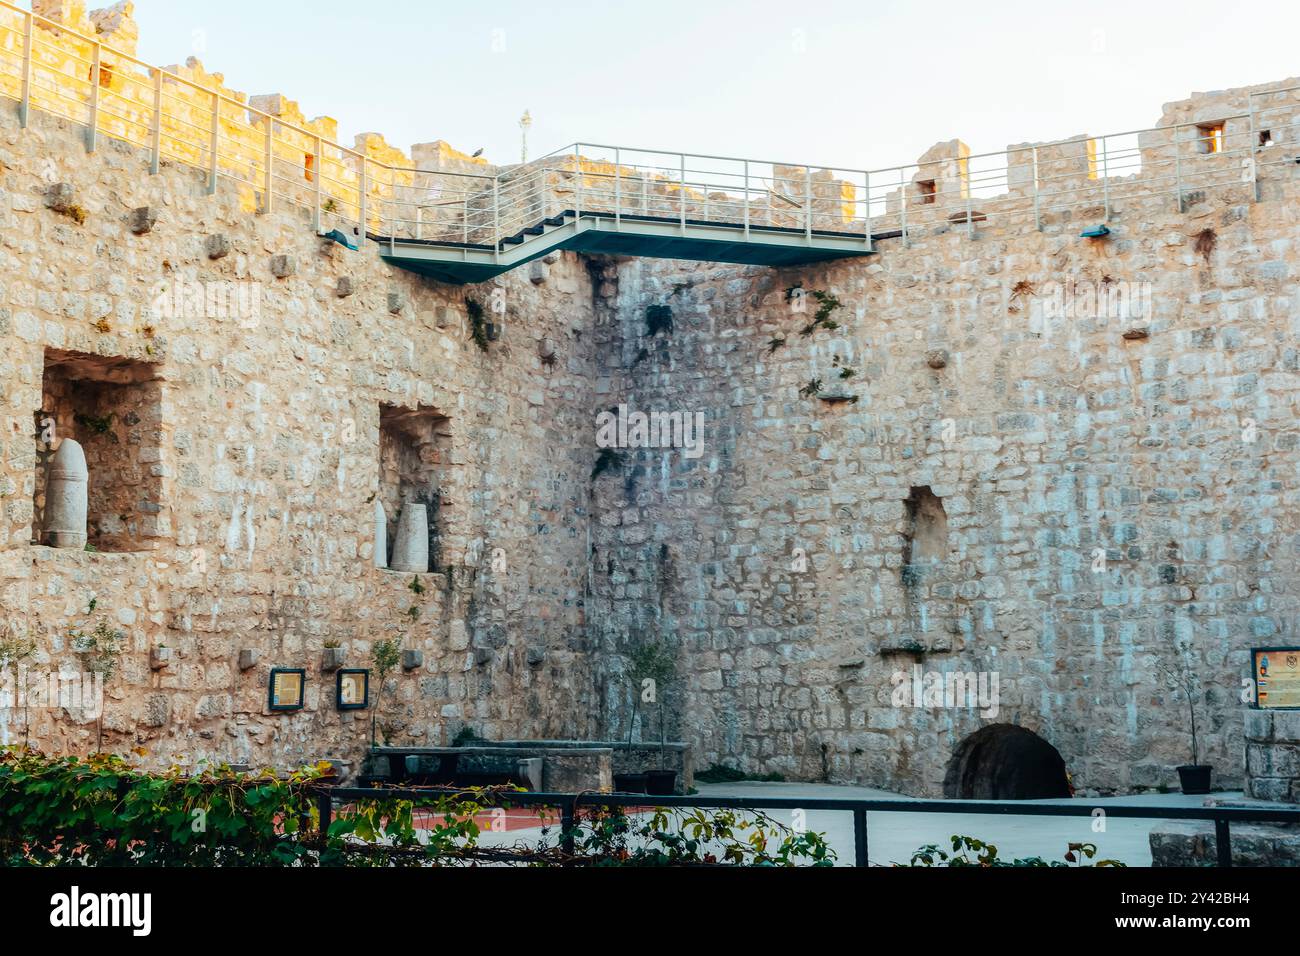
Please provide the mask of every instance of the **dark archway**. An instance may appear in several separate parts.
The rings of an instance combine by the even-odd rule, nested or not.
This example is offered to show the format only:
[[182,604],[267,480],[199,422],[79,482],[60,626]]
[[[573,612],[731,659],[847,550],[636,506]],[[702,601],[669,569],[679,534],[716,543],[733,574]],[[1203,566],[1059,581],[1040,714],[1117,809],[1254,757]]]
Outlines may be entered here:
[[1071,796],[1063,759],[1054,747],[1028,729],[1008,724],[998,724],[980,730],[967,737],[956,749],[946,771],[944,782],[945,798],[974,799],[1033,799]]

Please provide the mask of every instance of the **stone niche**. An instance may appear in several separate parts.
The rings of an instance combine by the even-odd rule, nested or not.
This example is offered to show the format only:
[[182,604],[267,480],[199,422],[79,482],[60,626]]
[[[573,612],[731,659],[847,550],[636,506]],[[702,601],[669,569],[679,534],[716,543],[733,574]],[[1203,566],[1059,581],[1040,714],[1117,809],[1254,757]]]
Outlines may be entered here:
[[379,497],[387,518],[387,540],[391,549],[397,538],[397,527],[402,509],[409,503],[423,504],[427,507],[429,542],[429,571],[440,567],[440,547],[446,520],[446,508],[449,503],[447,482],[450,464],[451,420],[436,409],[425,406],[411,408],[380,404]]
[[45,353],[41,407],[35,412],[36,458],[32,544],[42,544],[48,467],[62,439],[68,437],[80,443],[85,453],[88,473],[87,548],[111,553],[154,550],[163,531],[161,385],[157,365],[129,359],[47,349]]

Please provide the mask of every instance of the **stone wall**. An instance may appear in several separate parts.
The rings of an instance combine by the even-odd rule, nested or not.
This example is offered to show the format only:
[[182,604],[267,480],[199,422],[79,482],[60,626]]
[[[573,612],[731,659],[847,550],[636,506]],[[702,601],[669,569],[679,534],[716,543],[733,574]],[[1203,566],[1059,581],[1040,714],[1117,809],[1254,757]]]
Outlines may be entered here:
[[[397,739],[445,743],[464,725],[491,736],[582,736],[590,732],[583,653],[590,446],[573,441],[592,408],[593,361],[582,337],[592,323],[593,284],[582,260],[557,253],[535,283],[520,273],[503,281],[502,335],[482,351],[470,336],[465,301],[491,290],[466,291],[421,280],[317,237],[297,209],[251,216],[233,184],[208,197],[201,173],[175,166],[150,177],[146,152],[110,141],[87,157],[81,128],[36,111],[24,132],[8,107],[0,113],[0,258],[0,417],[0,597],[6,637],[29,636],[38,647],[29,674],[81,669],[68,635],[104,620],[127,636],[121,672],[107,687],[106,747],[145,747],[158,762],[186,755],[282,765],[325,756],[355,756],[370,738],[369,713],[336,711],[333,675],[320,669],[326,644],[342,644],[347,666],[369,666],[372,642],[399,634],[424,656],[420,669],[390,678],[383,718]],[[374,568],[373,501],[381,489],[380,408],[437,410],[442,446],[424,461],[440,500],[438,562],[413,591],[413,576]],[[45,460],[65,435],[83,442],[91,471],[91,550],[79,553],[37,546]],[[95,744],[95,723],[60,707],[31,707],[30,741],[50,751],[82,751]],[[267,679],[271,666],[307,667],[307,708],[286,716],[267,712]],[[83,225],[45,205],[52,181],[69,184],[86,216]],[[22,710],[5,709],[4,739],[24,739]],[[135,235],[131,211],[148,206],[158,217],[150,232]],[[150,668],[150,650],[163,645],[174,651],[167,667]],[[545,364],[538,355],[544,337],[557,354]],[[253,667],[239,669],[244,650],[257,651]]]
[[[1248,176],[1211,190],[1155,194],[1134,176],[1112,191],[1111,236],[1094,242],[1079,233],[1102,218],[1101,204],[1045,216],[1038,231],[1028,204],[974,225],[911,221],[908,239],[878,240],[874,257],[823,267],[782,270],[636,260],[619,264],[614,308],[602,318],[602,407],[705,413],[705,454],[694,461],[677,448],[628,450],[623,466],[599,478],[594,567],[598,673],[616,673],[628,648],[656,636],[677,647],[686,682],[674,734],[695,743],[697,763],[940,795],[949,759],[968,735],[993,723],[1020,724],[1059,750],[1076,789],[1108,791],[1177,786],[1176,765],[1189,762],[1187,707],[1160,678],[1186,640],[1205,686],[1198,698],[1203,760],[1216,766],[1216,786],[1241,786],[1239,696],[1250,644],[1295,641],[1297,546],[1295,405],[1300,402],[1295,163],[1260,169],[1258,203]],[[968,707],[899,705],[899,677],[921,669],[999,678],[997,714]],[[597,679],[607,726],[626,720],[628,695],[616,682]],[[1229,113],[1245,100],[1245,91],[1228,91],[1199,101],[1197,116]],[[920,521],[943,557],[909,558]],[[669,306],[672,331],[648,334],[646,310]],[[817,320],[817,291],[836,297],[832,329]],[[1101,198],[1085,167],[1080,186]]]
[[[875,254],[833,265],[780,269],[552,255],[501,280],[501,335],[481,350],[470,333],[466,296],[487,303],[494,289],[443,287],[316,237],[307,210],[318,183],[344,222],[361,189],[354,154],[313,145],[337,128],[327,117],[308,122],[282,94],[246,98],[192,61],[164,89],[202,130],[211,124],[210,86],[232,97],[216,117],[221,138],[249,156],[209,193],[204,145],[162,128],[160,173],[149,176],[152,90],[124,59],[91,83],[88,46],[43,27],[39,90],[29,130],[0,110],[0,601],[5,637],[36,641],[30,671],[77,671],[70,635],[104,621],[128,638],[120,674],[108,685],[107,745],[145,748],[156,762],[187,755],[279,764],[357,755],[370,736],[366,712],[337,712],[322,652],[339,643],[347,666],[366,665],[374,641],[399,634],[424,660],[389,680],[384,723],[396,742],[446,743],[466,724],[486,738],[625,738],[631,707],[625,655],[652,638],[674,647],[682,680],[665,690],[670,736],[693,745],[696,764],[939,794],[951,756],[975,731],[1002,723],[1026,727],[1058,750],[1079,789],[1110,791],[1173,785],[1188,754],[1185,712],[1158,675],[1186,641],[1206,685],[1198,700],[1204,754],[1222,785],[1242,783],[1238,697],[1251,643],[1293,641],[1296,606],[1297,201],[1295,130],[1279,124],[1255,168],[1241,166],[1241,146],[1264,134],[1239,120],[1251,90],[1211,93],[1165,107],[1162,128],[1135,141],[1141,171],[1104,176],[1104,150],[1089,136],[1009,148],[1004,196],[973,195],[970,150],[951,139],[924,154],[906,190],[876,196]],[[92,550],[78,553],[38,545],[46,463],[64,436],[83,442],[92,471]],[[593,478],[595,414],[618,407],[704,416],[703,450],[632,448]],[[430,572],[418,576],[375,568],[373,507],[418,499],[438,504]],[[0,735],[63,752],[94,747],[96,727],[75,707],[7,708]],[[411,149],[420,167],[366,185],[374,209],[443,172],[496,171],[438,141]],[[900,697],[914,669],[998,680],[986,707],[913,705]],[[131,51],[130,4],[87,15],[79,2],[50,0],[37,11]],[[783,166],[783,177],[813,182],[816,227],[840,226],[862,206],[831,173]],[[84,127],[52,116],[96,87],[122,113],[89,155]],[[267,712],[270,667],[307,668],[307,708],[294,714]],[[1196,151],[1219,118],[1224,151],[1178,184],[1167,178],[1171,145]],[[306,131],[274,140],[278,203],[258,191],[266,121],[246,105]],[[414,165],[378,133],[362,134],[356,150],[386,164]],[[643,184],[647,210],[683,208],[670,183]],[[1296,95],[1258,88],[1273,117],[1295,114]],[[583,159],[584,202],[609,174]],[[560,174],[544,187],[571,197],[576,183]],[[1047,204],[1034,184],[1047,175],[1058,190]],[[1080,238],[1109,215],[1106,239]],[[728,199],[687,195],[691,210]]]

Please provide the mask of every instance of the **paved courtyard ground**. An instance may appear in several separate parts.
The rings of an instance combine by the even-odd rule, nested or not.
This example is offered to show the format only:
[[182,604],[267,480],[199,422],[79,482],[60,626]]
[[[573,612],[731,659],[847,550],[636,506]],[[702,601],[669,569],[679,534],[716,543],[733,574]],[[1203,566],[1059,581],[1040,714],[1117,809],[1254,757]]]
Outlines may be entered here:
[[[1115,859],[1130,866],[1151,866],[1148,833],[1160,820],[1105,818],[1103,831],[1094,831],[1093,817],[997,816],[892,812],[868,814],[868,855],[873,866],[909,862],[912,851],[931,842],[946,850],[952,834],[968,835],[995,844],[1002,859],[1037,856],[1049,861],[1062,859],[1070,842],[1095,843],[1098,848],[1097,858]],[[761,803],[764,797],[797,798],[895,800],[904,804],[914,799],[867,787],[819,784],[741,782],[698,786],[700,796],[735,796]],[[852,865],[854,849],[851,815],[847,812],[811,811],[806,814],[807,828],[826,834],[842,865]],[[1104,809],[1109,805],[1200,806],[1205,798],[1172,793],[1069,800],[1007,801],[1011,803],[1069,803]],[[518,820],[507,833],[483,833],[483,843],[492,845],[537,839],[538,828],[520,827]],[[773,810],[770,815],[783,822],[791,822],[790,810]],[[1239,796],[1228,792],[1217,796]]]

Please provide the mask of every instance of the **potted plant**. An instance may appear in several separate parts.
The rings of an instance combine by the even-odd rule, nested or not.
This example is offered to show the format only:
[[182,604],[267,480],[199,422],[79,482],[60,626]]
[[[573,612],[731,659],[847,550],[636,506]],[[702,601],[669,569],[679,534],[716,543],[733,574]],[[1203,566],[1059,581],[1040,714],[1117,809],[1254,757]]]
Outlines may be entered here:
[[1159,666],[1176,698],[1179,694],[1186,700],[1189,711],[1189,724],[1191,743],[1191,763],[1177,766],[1182,792],[1189,795],[1210,793],[1212,766],[1199,763],[1199,742],[1196,717],[1196,701],[1202,691],[1202,684],[1196,669],[1189,642],[1183,641],[1178,643],[1178,658],[1172,663],[1165,662]]

